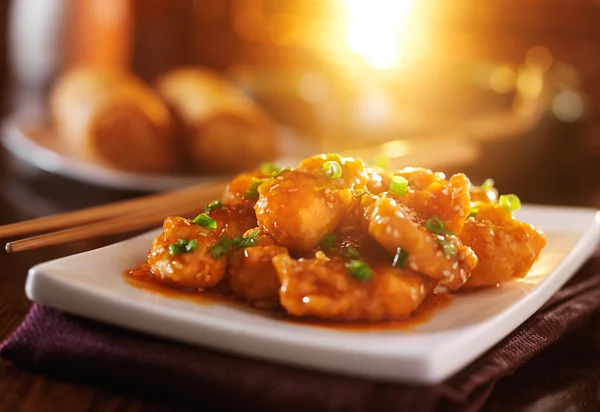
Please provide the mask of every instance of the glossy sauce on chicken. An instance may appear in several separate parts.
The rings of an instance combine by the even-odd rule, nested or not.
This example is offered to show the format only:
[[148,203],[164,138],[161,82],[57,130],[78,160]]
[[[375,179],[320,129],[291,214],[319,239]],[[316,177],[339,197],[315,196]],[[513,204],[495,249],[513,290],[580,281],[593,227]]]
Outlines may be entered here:
[[296,319],[318,319],[332,322],[347,321],[371,323],[409,318],[428,302],[455,291],[494,285],[525,276],[538,257],[546,242],[541,230],[515,219],[512,212],[521,206],[516,195],[499,195],[488,180],[481,186],[474,186],[464,174],[457,174],[447,179],[443,174],[420,168],[387,171],[370,167],[360,160],[333,154],[322,154],[302,160],[296,168],[279,169],[265,164],[258,170],[238,176],[228,186],[222,198],[211,203],[195,218],[167,217],[161,234],[155,238],[146,263],[130,273],[136,279],[148,280],[195,294],[220,294],[256,307],[268,308]]

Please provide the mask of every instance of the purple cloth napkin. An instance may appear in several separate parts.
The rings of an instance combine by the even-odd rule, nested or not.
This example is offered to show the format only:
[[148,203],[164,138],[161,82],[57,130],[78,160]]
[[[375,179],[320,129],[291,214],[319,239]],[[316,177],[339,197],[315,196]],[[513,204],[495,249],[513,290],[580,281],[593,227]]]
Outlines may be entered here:
[[458,374],[435,387],[386,383],[295,368],[231,355],[147,336],[73,316],[36,304],[18,329],[0,345],[0,356],[22,367],[67,379],[114,386],[122,390],[169,399],[176,403],[229,408],[298,411],[390,411],[394,410],[431,411],[443,407],[447,410],[476,411],[483,405],[498,380],[511,374],[535,355],[562,337],[565,333],[583,322],[600,306],[600,253],[596,253],[573,278],[570,282],[529,319],[509,336]]

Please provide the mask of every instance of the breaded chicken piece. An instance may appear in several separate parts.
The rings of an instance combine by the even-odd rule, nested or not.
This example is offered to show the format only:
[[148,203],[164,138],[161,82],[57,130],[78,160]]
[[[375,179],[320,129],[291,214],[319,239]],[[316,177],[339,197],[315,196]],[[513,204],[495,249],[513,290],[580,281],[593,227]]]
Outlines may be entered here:
[[364,212],[364,224],[370,234],[389,252],[394,255],[399,248],[409,253],[406,267],[422,274],[437,281],[439,285],[445,286],[452,290],[459,288],[466,282],[472,270],[477,264],[477,257],[469,247],[465,246],[456,236],[449,234],[442,235],[431,232],[425,226],[427,219],[422,216],[407,206],[387,196],[363,196],[361,204]]
[[[366,179],[363,162],[350,158],[344,158],[337,155],[321,155],[303,160],[297,169],[283,173],[278,177],[269,179],[257,188],[260,196],[255,206],[256,215],[260,228],[271,236],[280,244],[291,250],[299,252],[310,251],[318,245],[323,236],[334,231],[358,200],[353,191],[359,189],[364,190]],[[341,168],[341,176],[337,178],[329,178],[322,169],[325,161],[336,162]]]
[[342,259],[305,259],[295,260],[285,254],[274,257],[273,261],[282,284],[280,292],[280,302],[288,313],[295,316],[314,316],[322,319],[343,320],[365,320],[372,321],[403,318],[411,314],[422,302],[428,291],[427,280],[409,271],[397,269],[387,265],[372,265],[372,278],[367,281],[361,281],[352,277]]
[[[148,258],[152,273],[157,281],[170,285],[185,288],[209,289],[215,286],[220,282],[224,275],[227,263],[224,258],[214,259],[210,250],[217,242],[217,238],[215,230],[201,226],[181,217],[169,217],[164,220],[163,232],[154,239]],[[185,250],[184,243],[193,245],[195,240],[195,246],[189,251]],[[175,249],[176,254],[172,254],[170,249]],[[172,248],[173,244],[178,245]]]
[[252,302],[273,300],[277,300],[281,284],[271,258],[280,254],[287,254],[288,252],[286,248],[277,245],[274,240],[261,233],[256,238],[256,246],[245,248],[235,251],[229,258],[227,283],[236,297],[247,302]]
[[443,185],[447,184],[444,173],[438,172],[434,172],[430,169],[418,167],[407,167],[391,173],[394,175],[401,176],[408,180],[408,186],[412,189],[416,191],[424,190],[434,183],[438,183]]
[[497,205],[490,205],[481,209],[475,218],[468,219],[461,235],[461,241],[475,252],[479,258],[479,262],[472,272],[464,288],[496,285],[514,278],[521,278],[526,276],[546,244],[546,240],[541,230],[529,224],[514,220],[510,212]]
[[409,188],[403,196],[397,196],[390,193],[397,201],[404,204],[414,210],[422,216],[428,218],[432,216],[436,216],[441,219],[444,224],[445,228],[451,231],[456,235],[460,235],[463,226],[470,213],[470,206],[469,179],[463,174],[456,174],[447,181],[437,181],[432,183],[423,190],[413,190],[409,184]]
[[209,216],[217,222],[217,227],[216,231],[217,237],[225,236],[231,240],[243,235],[248,230],[257,226],[256,216],[253,208],[247,205],[234,206],[228,205],[223,205],[223,206],[214,210],[209,213]]

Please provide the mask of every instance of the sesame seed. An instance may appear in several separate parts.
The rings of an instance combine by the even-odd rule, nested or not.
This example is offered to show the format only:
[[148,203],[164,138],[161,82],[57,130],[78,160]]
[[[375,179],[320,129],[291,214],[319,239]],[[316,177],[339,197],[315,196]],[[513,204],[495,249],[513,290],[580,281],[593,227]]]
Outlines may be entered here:
[[393,236],[397,238],[399,235],[399,234],[398,230],[394,229],[393,232]]
[[386,226],[385,228],[385,232],[386,234],[390,234],[392,233],[392,229],[391,226]]
[[327,201],[329,202],[326,202],[327,206],[331,209],[335,208],[334,207],[334,206],[331,202]]
[[444,270],[442,273],[444,277],[448,277],[451,276],[451,272],[447,270]]
[[459,215],[462,217],[466,214],[464,212],[461,208],[459,211]]
[[444,195],[448,195],[448,190],[447,189],[443,189],[442,192]]
[[460,208],[460,206],[458,205],[454,205],[452,208],[453,211],[458,211]]
[[458,266],[458,262],[454,262],[452,266],[452,269],[456,270]]
[[442,251],[438,250],[436,253],[436,257],[442,257],[443,255]]

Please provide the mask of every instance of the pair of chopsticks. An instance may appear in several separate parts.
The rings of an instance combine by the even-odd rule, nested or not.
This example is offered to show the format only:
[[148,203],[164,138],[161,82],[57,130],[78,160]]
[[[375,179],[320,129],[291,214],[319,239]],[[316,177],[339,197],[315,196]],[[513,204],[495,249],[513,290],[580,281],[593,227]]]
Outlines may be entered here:
[[188,216],[195,215],[202,212],[207,203],[220,198],[228,182],[220,181],[170,192],[157,194],[133,199],[25,221],[6,225],[0,227],[0,238],[28,235],[39,233],[43,234],[6,243],[6,252],[12,253],[30,250],[82,240],[117,234],[125,233],[160,225],[168,215]]

